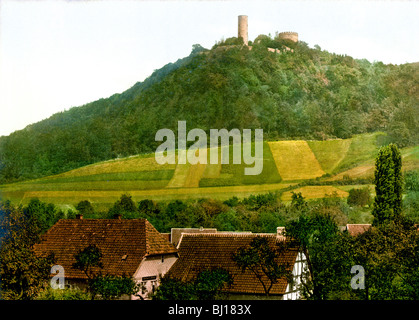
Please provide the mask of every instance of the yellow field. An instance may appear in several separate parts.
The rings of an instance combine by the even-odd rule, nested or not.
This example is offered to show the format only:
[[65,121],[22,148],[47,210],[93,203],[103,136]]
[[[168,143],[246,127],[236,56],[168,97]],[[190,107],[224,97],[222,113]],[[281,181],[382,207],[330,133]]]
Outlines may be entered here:
[[191,166],[189,163],[185,163],[187,164],[179,164],[177,165],[174,173],[172,178],[168,184],[166,188],[180,188],[184,186]]
[[[180,188],[199,187],[199,182],[206,168],[206,164],[200,164],[200,163],[192,165],[188,162],[185,164],[177,164],[175,171],[172,178],[168,184],[166,188]],[[187,151],[181,151],[186,152]]]
[[306,141],[299,141],[286,141],[268,142],[270,148],[272,153],[279,173],[284,181],[311,179],[324,175],[325,173],[316,158]]
[[[246,197],[252,194],[264,193],[278,191],[293,185],[295,183],[280,183],[276,184],[255,185],[237,186],[215,187],[187,188],[177,188],[150,190],[135,190],[125,191],[125,193],[130,194],[135,201],[146,199],[157,200],[178,199],[201,198],[210,197],[214,199],[226,200],[233,196]],[[74,205],[83,200],[88,200],[94,203],[112,203],[120,198],[121,193],[117,191],[27,191],[24,195],[21,203],[25,203],[34,197],[46,202],[72,204]]]
[[199,183],[207,165],[198,163],[190,166],[185,182],[183,186],[183,187],[190,188],[197,188],[199,187]]
[[348,196],[348,192],[344,191],[333,186],[303,186],[305,187],[298,188],[291,191],[284,192],[282,195],[281,200],[286,201],[290,201],[292,198],[292,192],[297,193],[301,192],[302,196],[307,199],[323,198],[325,196],[334,194],[336,192],[337,197],[346,197]]
[[194,165],[188,164],[178,164],[176,168],[173,176],[166,188],[182,188],[199,187],[199,182],[206,168],[206,164],[201,164],[199,163]]

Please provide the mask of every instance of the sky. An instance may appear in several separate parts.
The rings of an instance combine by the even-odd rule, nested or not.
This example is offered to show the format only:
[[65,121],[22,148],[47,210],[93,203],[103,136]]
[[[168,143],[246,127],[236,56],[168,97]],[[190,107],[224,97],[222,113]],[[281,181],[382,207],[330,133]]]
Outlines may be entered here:
[[312,47],[317,44],[324,50],[340,54],[346,54],[358,59],[396,64],[419,61],[419,1],[327,0],[310,1],[306,0],[213,1],[185,0],[181,1],[133,0],[25,0],[0,0],[0,135],[7,135],[59,112],[125,91],[137,82],[141,81],[166,64],[189,55],[194,43],[209,49],[219,40],[237,36],[238,15],[248,15],[249,40],[254,40],[258,35],[286,31],[297,31],[300,39]]

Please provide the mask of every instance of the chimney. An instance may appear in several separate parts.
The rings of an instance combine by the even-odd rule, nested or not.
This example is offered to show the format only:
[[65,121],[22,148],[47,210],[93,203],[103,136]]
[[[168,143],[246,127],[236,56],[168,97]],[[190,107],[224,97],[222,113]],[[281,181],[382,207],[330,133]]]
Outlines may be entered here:
[[246,46],[248,45],[248,17],[245,15],[241,15],[239,16],[238,17],[238,38],[243,38],[243,41]]
[[280,239],[285,239],[285,227],[277,227],[277,238]]
[[83,219],[83,215],[81,214],[77,214],[76,217],[76,219],[81,220]]
[[118,213],[114,215],[114,219],[121,220],[122,219],[122,215]]

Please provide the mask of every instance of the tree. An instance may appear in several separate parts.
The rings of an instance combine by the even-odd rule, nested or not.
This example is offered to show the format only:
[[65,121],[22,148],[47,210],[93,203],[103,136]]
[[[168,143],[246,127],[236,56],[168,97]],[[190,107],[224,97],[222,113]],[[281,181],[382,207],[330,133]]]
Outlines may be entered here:
[[115,202],[113,206],[109,209],[108,214],[109,218],[114,218],[115,216],[116,215],[120,215],[125,218],[130,218],[134,216],[138,213],[138,209],[131,196],[127,194],[123,194],[118,201]]
[[403,180],[401,168],[402,164],[401,156],[400,152],[395,144],[390,144],[387,146],[380,148],[375,164],[375,174],[374,179],[376,195],[374,201],[374,205],[372,213],[374,217],[373,225],[377,225],[399,218],[402,212],[402,202]]
[[147,216],[153,216],[154,214],[159,212],[158,208],[157,208],[156,204],[153,200],[145,199],[143,200],[141,200],[138,204],[138,209],[140,213],[144,213]]
[[118,298],[124,295],[134,295],[138,292],[140,288],[140,284],[136,284],[136,282],[130,277],[124,275],[120,276],[110,275],[104,275],[100,274],[93,277],[93,279],[89,280],[89,287],[93,296],[94,297],[98,295],[105,300],[109,300]]
[[49,278],[51,267],[54,263],[54,258],[52,255],[44,256],[37,256],[33,249],[33,245],[39,241],[41,232],[40,225],[29,219],[24,213],[22,208],[15,208],[8,202],[4,204],[0,203],[0,209],[4,214],[1,224],[5,234],[0,243],[0,270],[2,297],[3,299],[20,300],[29,300],[35,298],[38,293]]
[[304,199],[301,192],[296,193],[292,191],[292,196],[291,207],[292,207],[298,210],[302,210],[307,207],[307,204]]
[[222,288],[226,285],[230,284],[232,280],[232,277],[228,271],[220,268],[212,269],[202,270],[193,281],[185,281],[167,276],[162,278],[159,286],[153,296],[153,300],[212,300],[217,299]]
[[194,300],[195,296],[194,295],[194,290],[193,283],[184,281],[174,278],[166,277],[162,277],[160,284],[153,296],[153,300]]
[[208,50],[206,49],[199,44],[193,44],[192,46],[192,50],[190,54],[191,55],[195,55],[199,53]]
[[225,270],[220,268],[209,270],[204,270],[199,273],[194,283],[195,295],[198,300],[212,300],[216,299],[219,294],[221,289],[227,284],[231,284],[232,278],[229,272]]
[[[373,227],[361,234],[353,236],[346,232],[340,232],[332,217],[317,213],[305,215],[287,225],[287,235],[298,239],[302,249],[306,256],[309,270],[303,274],[300,292],[303,298],[314,300],[337,299],[364,299],[368,300],[401,299],[408,299],[417,300],[419,293],[419,275],[418,262],[419,234],[414,226],[407,220],[403,218]],[[363,271],[364,288],[360,289],[352,288],[351,283],[353,275],[352,270],[353,266],[361,266]]]
[[79,251],[75,256],[76,261],[73,265],[73,267],[82,271],[85,273],[88,279],[87,283],[89,291],[91,295],[91,299],[93,299],[98,295],[104,299],[114,299],[119,297],[124,294],[133,295],[137,293],[139,289],[139,287],[132,278],[124,275],[120,276],[111,275],[107,274],[103,275],[100,271],[97,273],[93,272],[95,268],[103,269],[102,258],[102,254],[99,248],[95,245],[90,245]]
[[76,209],[79,213],[86,216],[93,215],[94,213],[94,209],[91,203],[87,200],[82,200],[84,201],[81,201],[77,204]]
[[[337,252],[344,253],[343,246],[331,246],[338,241],[336,238],[339,234],[339,230],[333,216],[327,213],[320,213],[315,211],[313,212],[305,213],[300,216],[298,220],[293,220],[286,224],[286,236],[297,240],[300,246],[300,250],[304,253],[307,261],[307,270],[304,271],[301,278],[301,286],[300,291],[302,296],[307,299],[312,299],[316,300],[327,299],[329,293],[333,291],[332,286],[340,282],[340,278],[333,277],[337,274],[331,271],[333,267],[339,265],[339,260],[344,262],[344,255]],[[340,249],[334,251],[332,248]],[[330,252],[332,256],[325,253]]]
[[89,280],[94,277],[93,268],[103,268],[103,265],[101,261],[102,254],[99,248],[95,245],[90,245],[85,248],[79,251],[75,256],[76,262],[73,264],[73,268],[83,271]]
[[40,234],[46,231],[60,219],[64,216],[63,212],[59,210],[51,203],[47,204],[35,198],[30,200],[29,204],[24,209],[24,213],[29,223],[36,224],[39,229]]
[[371,203],[371,198],[369,186],[364,188],[354,188],[350,190],[349,189],[349,193],[347,201],[348,205],[359,206],[363,206],[370,205]]
[[223,203],[229,206],[230,207],[234,207],[238,205],[239,205],[240,201],[236,196],[234,196],[230,198],[229,199],[224,201]]
[[273,285],[277,283],[279,279],[285,277],[288,281],[292,281],[292,274],[289,270],[289,264],[278,263],[279,258],[285,253],[286,247],[285,241],[276,243],[276,247],[274,249],[266,237],[256,236],[251,242],[249,246],[240,248],[237,251],[233,256],[233,259],[242,270],[244,273],[247,269],[252,272],[263,286],[266,296],[268,296]]
[[352,252],[351,257],[352,263],[363,267],[365,271],[365,289],[357,292],[358,298],[369,300],[393,300],[397,299],[404,300],[417,300],[419,297],[419,271],[418,267],[419,263],[419,234],[416,227],[407,221],[402,221],[392,221],[372,228],[356,237],[351,246],[347,246],[347,249]]

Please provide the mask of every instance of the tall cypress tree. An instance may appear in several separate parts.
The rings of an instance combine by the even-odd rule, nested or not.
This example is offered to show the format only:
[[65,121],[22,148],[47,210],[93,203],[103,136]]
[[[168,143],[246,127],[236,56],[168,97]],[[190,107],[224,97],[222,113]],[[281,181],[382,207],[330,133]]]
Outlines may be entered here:
[[393,207],[394,213],[396,217],[400,216],[402,212],[402,204],[403,182],[404,180],[402,174],[402,159],[401,154],[398,148],[395,144],[390,144],[389,146],[392,151],[393,160],[394,166],[394,190]]
[[402,199],[403,181],[401,168],[402,164],[401,154],[396,145],[390,143],[390,145],[380,148],[375,164],[375,187],[376,195],[374,201],[374,207],[372,213],[374,217],[374,224],[378,225],[397,218],[401,215],[402,207]]

